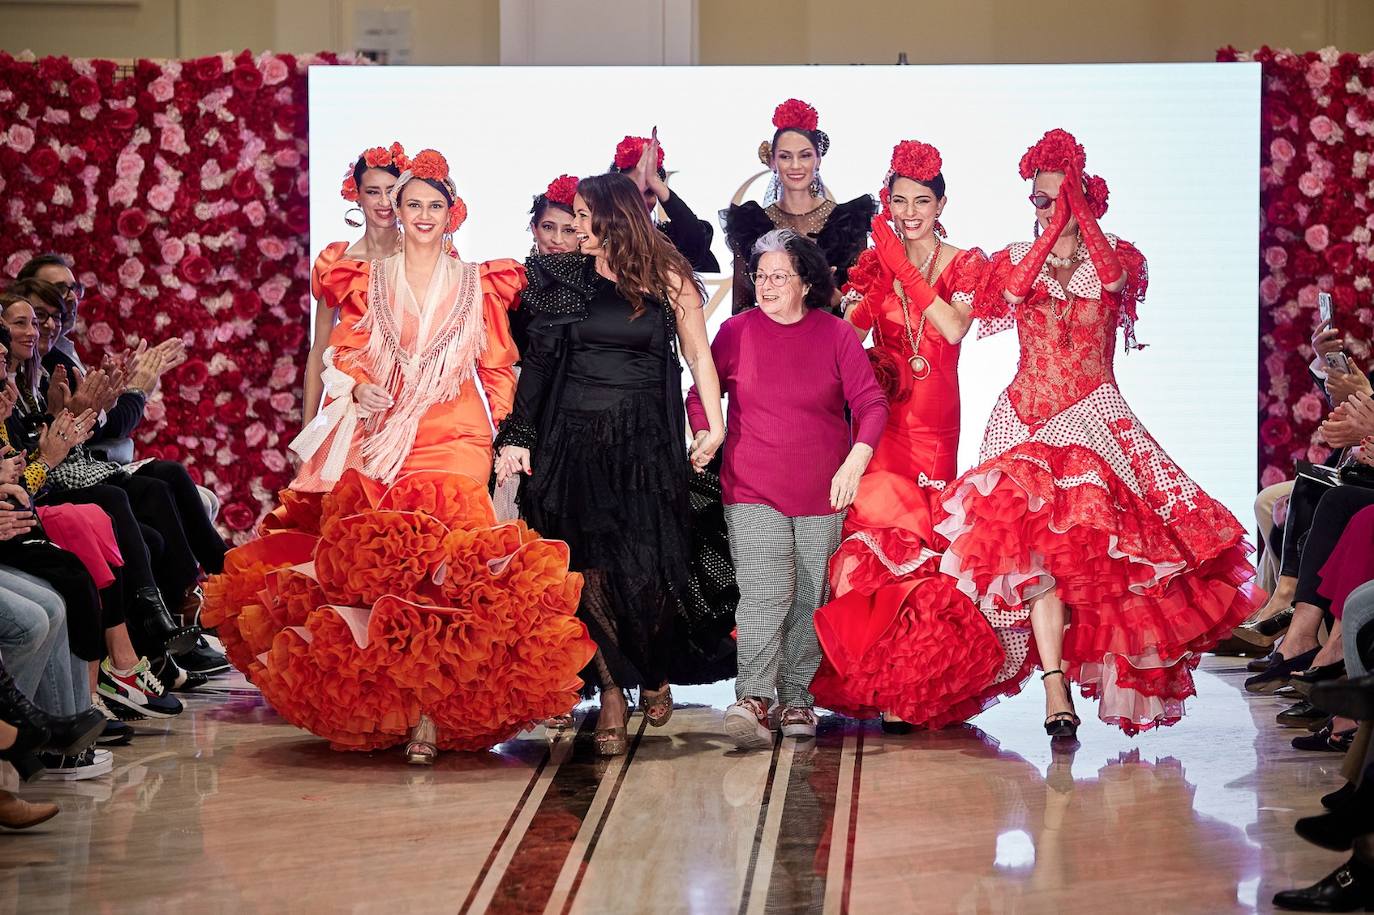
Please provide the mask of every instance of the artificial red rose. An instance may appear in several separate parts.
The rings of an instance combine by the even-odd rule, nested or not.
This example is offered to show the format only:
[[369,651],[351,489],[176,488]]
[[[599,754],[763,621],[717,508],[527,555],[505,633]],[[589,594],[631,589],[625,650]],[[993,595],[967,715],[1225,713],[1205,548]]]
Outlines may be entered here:
[[147,216],[140,208],[130,208],[121,212],[116,223],[119,234],[126,238],[138,238],[147,230],[149,223]]
[[245,170],[237,173],[231,182],[231,191],[235,198],[242,201],[248,200],[257,196],[260,190],[260,186],[252,170]]
[[244,531],[250,529],[257,517],[257,509],[240,502],[232,502],[221,508],[221,516],[226,526],[235,531]]
[[1266,213],[1266,217],[1269,224],[1273,226],[1286,227],[1294,225],[1297,220],[1296,213],[1292,206],[1282,201],[1275,201],[1268,206]]
[[[633,168],[638,162],[649,139],[643,137],[625,136],[617,145],[614,156],[614,164],[617,169],[627,170]],[[664,150],[660,144],[657,155],[657,168],[664,168]]]
[[874,347],[867,350],[868,355],[876,381],[890,403],[895,404],[903,403],[910,398],[913,380],[909,365],[899,362],[889,350],[879,347]]
[[209,377],[208,365],[202,360],[193,358],[188,360],[179,371],[179,379],[182,384],[189,387],[200,387],[204,385]]
[[1270,447],[1276,447],[1287,443],[1292,437],[1292,428],[1289,422],[1285,419],[1277,417],[1269,417],[1261,423],[1260,434],[1262,442]]
[[1276,344],[1282,348],[1288,350],[1294,349],[1305,341],[1307,336],[1294,322],[1284,321],[1277,324],[1272,331],[1272,335]]
[[1294,279],[1308,280],[1322,272],[1323,266],[1321,258],[1311,251],[1305,248],[1295,252],[1292,259],[1293,267],[1292,274]]
[[1024,179],[1033,178],[1037,171],[1046,171],[1062,172],[1072,162],[1081,174],[1086,167],[1086,155],[1084,149],[1072,134],[1058,127],[1045,133],[1040,140],[1028,149],[1021,159],[1019,165],[1019,174]]
[[101,95],[99,86],[96,81],[86,76],[79,76],[68,85],[68,95],[77,106],[81,108],[100,102]]
[[300,106],[289,104],[275,106],[273,110],[273,117],[276,125],[287,131],[294,131],[302,119],[303,112]]
[[247,415],[247,407],[245,401],[240,397],[234,396],[216,409],[216,414],[219,421],[231,427],[237,427]]
[[1345,273],[1349,271],[1353,263],[1355,253],[1353,245],[1348,242],[1339,242],[1328,247],[1325,253],[1327,262],[1336,273]]
[[903,140],[894,147],[889,167],[893,173],[921,183],[928,183],[941,173],[942,161],[939,151],[933,146],[915,140]]
[[304,200],[290,204],[285,209],[285,220],[288,227],[295,233],[302,236],[306,235],[309,230],[309,209]]
[[299,324],[287,324],[282,330],[279,341],[282,346],[287,349],[294,349],[303,343],[306,335],[305,328]]
[[410,161],[410,170],[415,177],[434,180],[441,180],[449,176],[449,166],[444,156],[436,150],[430,149],[424,149]]
[[213,271],[212,263],[204,256],[199,254],[193,254],[184,258],[178,266],[178,272],[182,279],[194,285],[198,285],[205,282],[211,275]]
[[262,300],[253,290],[236,290],[233,295],[233,311],[236,318],[243,320],[254,320],[262,311]]
[[240,64],[233,69],[231,76],[234,89],[241,93],[254,93],[263,85],[263,76],[255,65],[248,63]]
[[29,167],[37,176],[44,179],[53,177],[61,167],[60,155],[50,146],[45,145],[39,147],[32,152],[26,160]]
[[1348,315],[1357,308],[1357,297],[1355,289],[1348,285],[1336,285],[1332,291],[1333,305],[1338,312]]
[[210,82],[219,80],[224,74],[224,63],[218,55],[212,55],[190,61],[188,66],[193,78],[202,82]]
[[571,207],[577,188],[579,179],[573,176],[564,174],[550,182],[544,196],[550,201]]
[[772,120],[774,127],[780,130],[790,129],[811,132],[816,130],[818,126],[818,114],[815,108],[808,103],[798,99],[788,99],[778,105],[775,109]]

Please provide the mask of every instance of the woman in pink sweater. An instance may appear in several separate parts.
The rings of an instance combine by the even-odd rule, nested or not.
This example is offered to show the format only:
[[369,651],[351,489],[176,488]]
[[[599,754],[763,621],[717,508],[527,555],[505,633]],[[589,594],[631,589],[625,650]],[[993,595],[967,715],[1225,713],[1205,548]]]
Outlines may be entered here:
[[[825,311],[834,289],[826,259],[814,242],[785,228],[764,234],[754,246],[749,272],[757,293],[757,306],[725,321],[712,344],[712,352],[728,404],[722,475],[725,516],[741,595],[736,615],[738,631],[737,701],[725,712],[725,732],[742,748],[772,745],[769,708],[775,698],[782,707],[780,722],[784,736],[814,737],[816,722],[809,685],[822,659],[812,617],[826,598],[828,560],[839,544],[844,517],[887,420],[888,406],[860,343],[846,323]],[[707,419],[694,387],[688,396],[688,413],[695,435],[706,436]]]

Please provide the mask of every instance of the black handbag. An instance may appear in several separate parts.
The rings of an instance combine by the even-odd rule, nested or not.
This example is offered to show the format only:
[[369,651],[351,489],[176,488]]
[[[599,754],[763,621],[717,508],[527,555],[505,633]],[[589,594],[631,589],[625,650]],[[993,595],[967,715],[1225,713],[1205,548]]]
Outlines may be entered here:
[[1353,461],[1340,468],[1339,477],[1342,484],[1353,485],[1368,488],[1374,488],[1374,467],[1357,461]]

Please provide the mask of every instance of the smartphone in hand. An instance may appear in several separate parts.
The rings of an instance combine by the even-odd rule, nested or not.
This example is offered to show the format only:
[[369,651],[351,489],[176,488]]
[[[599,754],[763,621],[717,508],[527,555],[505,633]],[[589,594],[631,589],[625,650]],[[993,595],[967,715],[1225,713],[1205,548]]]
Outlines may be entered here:
[[1323,324],[1330,326],[1333,319],[1333,305],[1331,293],[1326,292],[1318,292],[1317,301],[1320,318]]
[[1344,374],[1350,374],[1352,369],[1347,357],[1344,352],[1327,353],[1325,358],[1328,368],[1333,371]]

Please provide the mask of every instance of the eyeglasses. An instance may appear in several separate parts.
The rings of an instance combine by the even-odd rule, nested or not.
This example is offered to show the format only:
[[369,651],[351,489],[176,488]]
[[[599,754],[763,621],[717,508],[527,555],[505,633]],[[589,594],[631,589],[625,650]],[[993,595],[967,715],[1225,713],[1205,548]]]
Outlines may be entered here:
[[1029,195],[1028,199],[1037,210],[1047,209],[1058,198],[1052,197],[1042,191],[1038,191]]
[[771,281],[772,285],[781,286],[786,284],[790,278],[799,276],[800,274],[779,272],[767,273],[759,271],[750,275],[750,279],[753,281],[754,285],[760,287],[768,285]]
[[79,282],[69,284],[64,282],[52,283],[61,293],[64,298],[72,298],[76,300],[82,299],[86,291],[84,285]]

